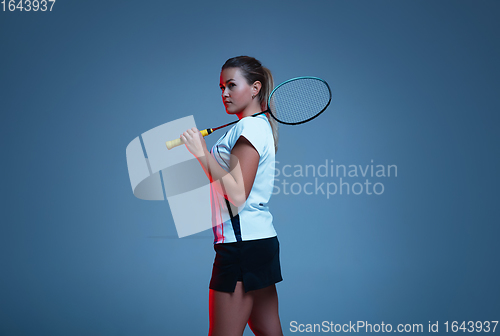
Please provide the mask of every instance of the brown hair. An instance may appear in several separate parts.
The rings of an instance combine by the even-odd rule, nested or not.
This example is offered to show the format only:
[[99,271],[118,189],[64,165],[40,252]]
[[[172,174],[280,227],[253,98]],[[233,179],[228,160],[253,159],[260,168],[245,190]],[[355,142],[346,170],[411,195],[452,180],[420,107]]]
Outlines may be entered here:
[[[256,81],[261,82],[262,86],[257,96],[259,100],[262,110],[263,111],[267,110],[267,103],[270,95],[274,87],[274,81],[270,70],[262,65],[260,61],[252,57],[246,56],[239,56],[228,59],[223,66],[221,70],[228,68],[238,68],[240,69],[248,84],[251,85]],[[268,119],[270,123],[272,130],[274,142],[275,152],[277,152],[278,144],[278,122],[273,117],[266,113]]]

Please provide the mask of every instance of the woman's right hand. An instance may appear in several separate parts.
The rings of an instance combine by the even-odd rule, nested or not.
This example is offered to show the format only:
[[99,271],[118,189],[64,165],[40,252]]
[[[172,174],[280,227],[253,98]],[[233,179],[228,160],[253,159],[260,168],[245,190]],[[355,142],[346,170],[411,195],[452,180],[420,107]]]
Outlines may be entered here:
[[197,158],[204,156],[208,150],[207,151],[206,143],[203,136],[197,128],[193,126],[193,128],[186,130],[182,135],[181,133],[180,138],[190,152]]

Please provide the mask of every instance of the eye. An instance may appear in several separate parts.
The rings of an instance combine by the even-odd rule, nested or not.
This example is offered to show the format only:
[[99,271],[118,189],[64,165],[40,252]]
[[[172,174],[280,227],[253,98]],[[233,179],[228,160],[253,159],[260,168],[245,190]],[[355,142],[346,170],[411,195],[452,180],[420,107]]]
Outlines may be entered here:
[[235,87],[236,85],[234,83],[230,83],[229,86],[231,88]]

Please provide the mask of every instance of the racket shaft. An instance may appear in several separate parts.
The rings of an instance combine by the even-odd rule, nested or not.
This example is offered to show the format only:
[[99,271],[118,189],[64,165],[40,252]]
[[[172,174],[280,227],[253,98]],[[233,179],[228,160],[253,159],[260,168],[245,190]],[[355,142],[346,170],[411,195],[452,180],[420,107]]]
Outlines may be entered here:
[[[204,137],[219,129],[223,128],[236,123],[238,122],[238,120],[215,128],[211,128],[200,131]],[[167,140],[166,145],[169,150],[182,144],[183,144],[182,140],[179,138],[174,140],[168,141]]]
[[[183,144],[182,140],[179,138],[177,138],[177,139],[169,141],[166,142],[166,146],[168,150]],[[202,136],[204,137],[212,133],[214,131],[211,129],[206,129],[199,132],[203,135]]]

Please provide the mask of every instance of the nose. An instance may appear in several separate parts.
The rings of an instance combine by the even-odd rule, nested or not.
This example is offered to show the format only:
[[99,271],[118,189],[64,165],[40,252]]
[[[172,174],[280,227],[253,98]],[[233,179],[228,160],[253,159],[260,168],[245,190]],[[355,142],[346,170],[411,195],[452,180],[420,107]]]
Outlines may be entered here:
[[228,90],[227,86],[226,89],[225,87],[222,93],[222,97],[229,97]]

